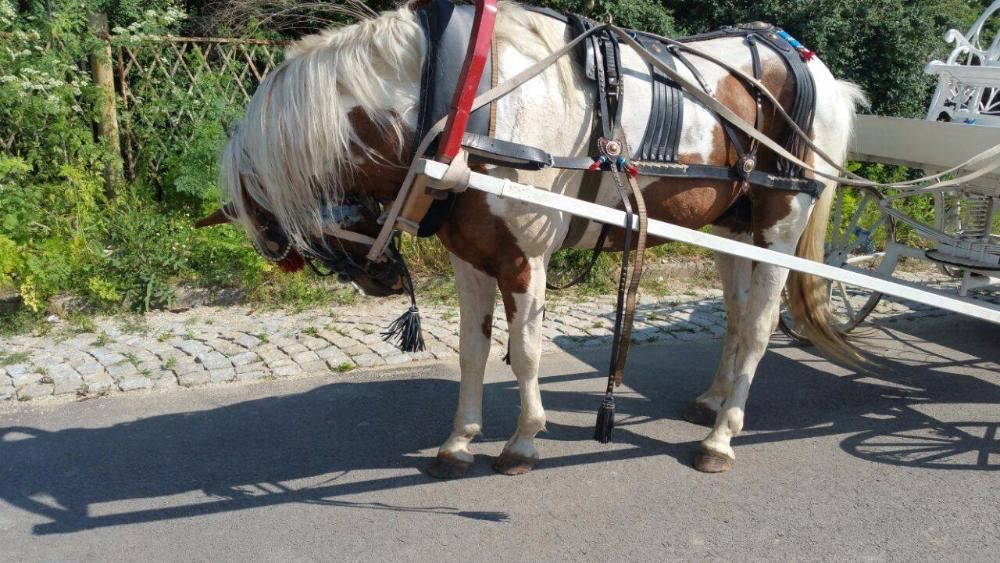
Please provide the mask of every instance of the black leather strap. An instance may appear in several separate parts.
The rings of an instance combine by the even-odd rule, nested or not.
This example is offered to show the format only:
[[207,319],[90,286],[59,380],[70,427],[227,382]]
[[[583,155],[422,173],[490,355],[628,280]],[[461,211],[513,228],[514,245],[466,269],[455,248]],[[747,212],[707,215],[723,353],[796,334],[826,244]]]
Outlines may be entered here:
[[[554,157],[542,149],[521,144],[493,139],[484,136],[467,133],[462,143],[470,153],[470,162],[474,164],[489,164],[525,170],[539,170],[547,168],[555,168],[588,171],[593,163],[593,159],[588,157]],[[729,181],[740,181],[743,177],[735,167],[694,164],[688,165],[637,160],[633,161],[642,176]],[[823,187],[822,182],[810,179],[785,177],[755,170],[747,176],[750,184],[789,191],[800,191],[817,197]]]
[[[647,128],[643,139],[638,148],[637,156],[643,160],[669,162],[677,162],[679,143],[683,126],[683,94],[676,84],[650,66],[652,81],[652,99]],[[637,39],[648,50],[670,67],[675,68],[674,58],[668,49],[659,42],[638,34]]]
[[[734,182],[742,180],[742,176],[735,167],[727,166],[667,164],[659,163],[632,162],[638,167],[641,176],[650,176],[666,178],[679,178],[709,180],[730,181]],[[747,177],[749,184],[763,187],[789,191],[806,193],[815,198],[822,192],[824,184],[816,179],[784,177],[757,170],[753,170]]]

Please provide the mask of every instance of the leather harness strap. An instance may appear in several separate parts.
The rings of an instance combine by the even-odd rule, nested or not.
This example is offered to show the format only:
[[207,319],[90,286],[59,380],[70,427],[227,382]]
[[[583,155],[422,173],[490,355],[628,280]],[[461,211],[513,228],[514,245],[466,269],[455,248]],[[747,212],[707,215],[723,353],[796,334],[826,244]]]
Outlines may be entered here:
[[[470,164],[489,164],[525,170],[538,170],[553,168],[588,171],[593,164],[593,157],[556,157],[539,148],[473,134],[466,134],[462,145],[470,154]],[[734,167],[696,164],[686,164],[636,160],[631,162],[638,168],[641,176],[728,181],[738,181],[743,178]],[[773,189],[806,193],[817,198],[824,185],[815,179],[783,177],[754,169],[749,175],[750,183]]]

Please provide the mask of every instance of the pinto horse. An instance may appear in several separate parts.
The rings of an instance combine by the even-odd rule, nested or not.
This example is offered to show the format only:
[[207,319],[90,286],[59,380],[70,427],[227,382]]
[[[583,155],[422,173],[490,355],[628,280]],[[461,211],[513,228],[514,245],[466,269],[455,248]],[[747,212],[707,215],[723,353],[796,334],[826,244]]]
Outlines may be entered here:
[[[244,225],[259,249],[272,242],[263,235],[269,224],[279,224],[290,247],[274,258],[286,261],[336,246],[345,261],[363,264],[367,245],[328,234],[325,209],[348,202],[393,202],[413,156],[422,64],[427,44],[412,7],[403,7],[374,18],[303,39],[290,48],[286,62],[263,81],[249,105],[241,128],[231,137],[221,162],[222,180],[231,201],[224,215]],[[472,191],[460,193],[437,235],[450,253],[461,307],[460,365],[461,381],[454,426],[428,471],[436,477],[460,477],[474,460],[470,444],[481,431],[483,382],[497,289],[502,297],[510,333],[510,363],[519,385],[521,406],[517,429],[495,462],[495,469],[508,475],[528,472],[540,457],[534,439],[547,423],[538,383],[546,292],[546,266],[567,236],[571,215]],[[821,261],[834,184],[827,181],[820,197],[753,186],[742,196],[738,181],[638,178],[650,217],[692,228],[712,225],[721,236]],[[688,418],[714,425],[693,462],[699,471],[728,471],[736,460],[730,441],[741,432],[750,384],[776,324],[788,270],[732,256],[718,255],[729,326],[715,379],[687,413]],[[595,87],[568,56],[496,103],[495,137],[545,149],[554,154],[588,157],[595,106]],[[495,34],[495,68],[500,84],[566,44],[570,33],[563,22],[512,4],[500,5]],[[814,144],[840,163],[845,159],[856,107],[864,98],[857,86],[835,79],[823,63],[813,58],[807,66],[816,83],[816,112],[811,134]],[[682,164],[734,165],[738,156],[717,115],[687,95],[677,161]],[[841,359],[852,357],[851,347],[828,328],[827,292],[821,279],[794,275],[787,283],[788,299],[799,324],[829,353]],[[650,69],[636,52],[622,46],[624,92],[621,124],[627,139],[642,139],[651,109]],[[691,62],[717,99],[750,123],[758,116],[755,96],[742,82],[714,63],[692,56]],[[534,172],[482,165],[479,171],[574,197],[580,190],[583,172],[548,168]],[[762,82],[786,109],[793,103],[795,83],[776,53],[762,48],[759,70]],[[405,284],[401,274],[376,268],[353,268],[345,276],[371,295],[400,294]],[[750,73],[753,59],[741,37],[698,41],[697,48]],[[351,231],[374,237],[380,228],[371,206],[359,205],[350,226]],[[765,105],[760,130],[773,140],[786,136],[787,124]],[[610,179],[605,177],[596,201],[609,206],[622,205]],[[591,224],[575,247],[593,248],[601,227]],[[776,170],[778,159],[763,148],[757,168],[769,172]],[[623,250],[623,229],[609,235],[604,250]],[[834,175],[834,168],[812,159],[816,169]],[[744,213],[726,213],[741,197]],[[690,69],[678,65],[680,73],[694,77]]]

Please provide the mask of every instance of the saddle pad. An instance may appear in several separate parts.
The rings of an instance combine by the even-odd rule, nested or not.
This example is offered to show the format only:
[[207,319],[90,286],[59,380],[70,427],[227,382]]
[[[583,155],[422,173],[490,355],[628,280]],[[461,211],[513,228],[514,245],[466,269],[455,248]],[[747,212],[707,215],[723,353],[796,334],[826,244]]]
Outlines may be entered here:
[[[449,113],[467,51],[474,21],[475,9],[473,5],[455,5],[449,0],[431,0],[417,10],[417,15],[426,39],[426,54],[423,64],[417,130],[414,144],[419,144],[431,126]],[[468,132],[485,135],[489,134],[490,108],[486,106],[472,113],[467,128]],[[492,66],[492,57],[489,56],[476,95],[486,92],[491,88]]]
[[[417,10],[417,15],[426,40],[426,51],[423,63],[417,125],[414,146],[419,145],[426,133],[435,123],[449,114],[461,71],[465,60],[475,18],[475,7],[470,5],[455,5],[449,0],[431,0]],[[449,193],[447,198],[435,201],[419,224],[418,237],[433,236],[440,228],[450,213],[455,201],[455,193]],[[488,136],[490,128],[490,105],[471,113],[466,131]],[[488,59],[476,95],[489,91],[492,85],[492,53]],[[428,149],[431,156],[437,151],[437,140]]]

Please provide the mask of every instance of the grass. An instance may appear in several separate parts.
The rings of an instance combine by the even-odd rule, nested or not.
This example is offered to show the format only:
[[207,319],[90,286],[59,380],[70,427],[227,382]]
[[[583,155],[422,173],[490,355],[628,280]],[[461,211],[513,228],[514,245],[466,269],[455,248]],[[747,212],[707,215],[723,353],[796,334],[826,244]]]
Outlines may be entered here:
[[354,370],[357,367],[352,363],[348,362],[344,362],[336,366],[336,371],[340,373],[346,373]]
[[74,312],[70,318],[70,323],[78,333],[97,333],[97,327],[91,315],[84,312]]
[[120,325],[121,330],[126,334],[145,335],[149,333],[149,327],[144,316],[138,315],[131,315],[123,318]]
[[9,353],[0,351],[0,367],[4,367],[23,363],[29,360],[30,356],[27,352],[19,352]]
[[304,328],[302,331],[303,334],[313,337],[317,337],[319,333],[319,331],[316,327],[312,326],[311,326]]

